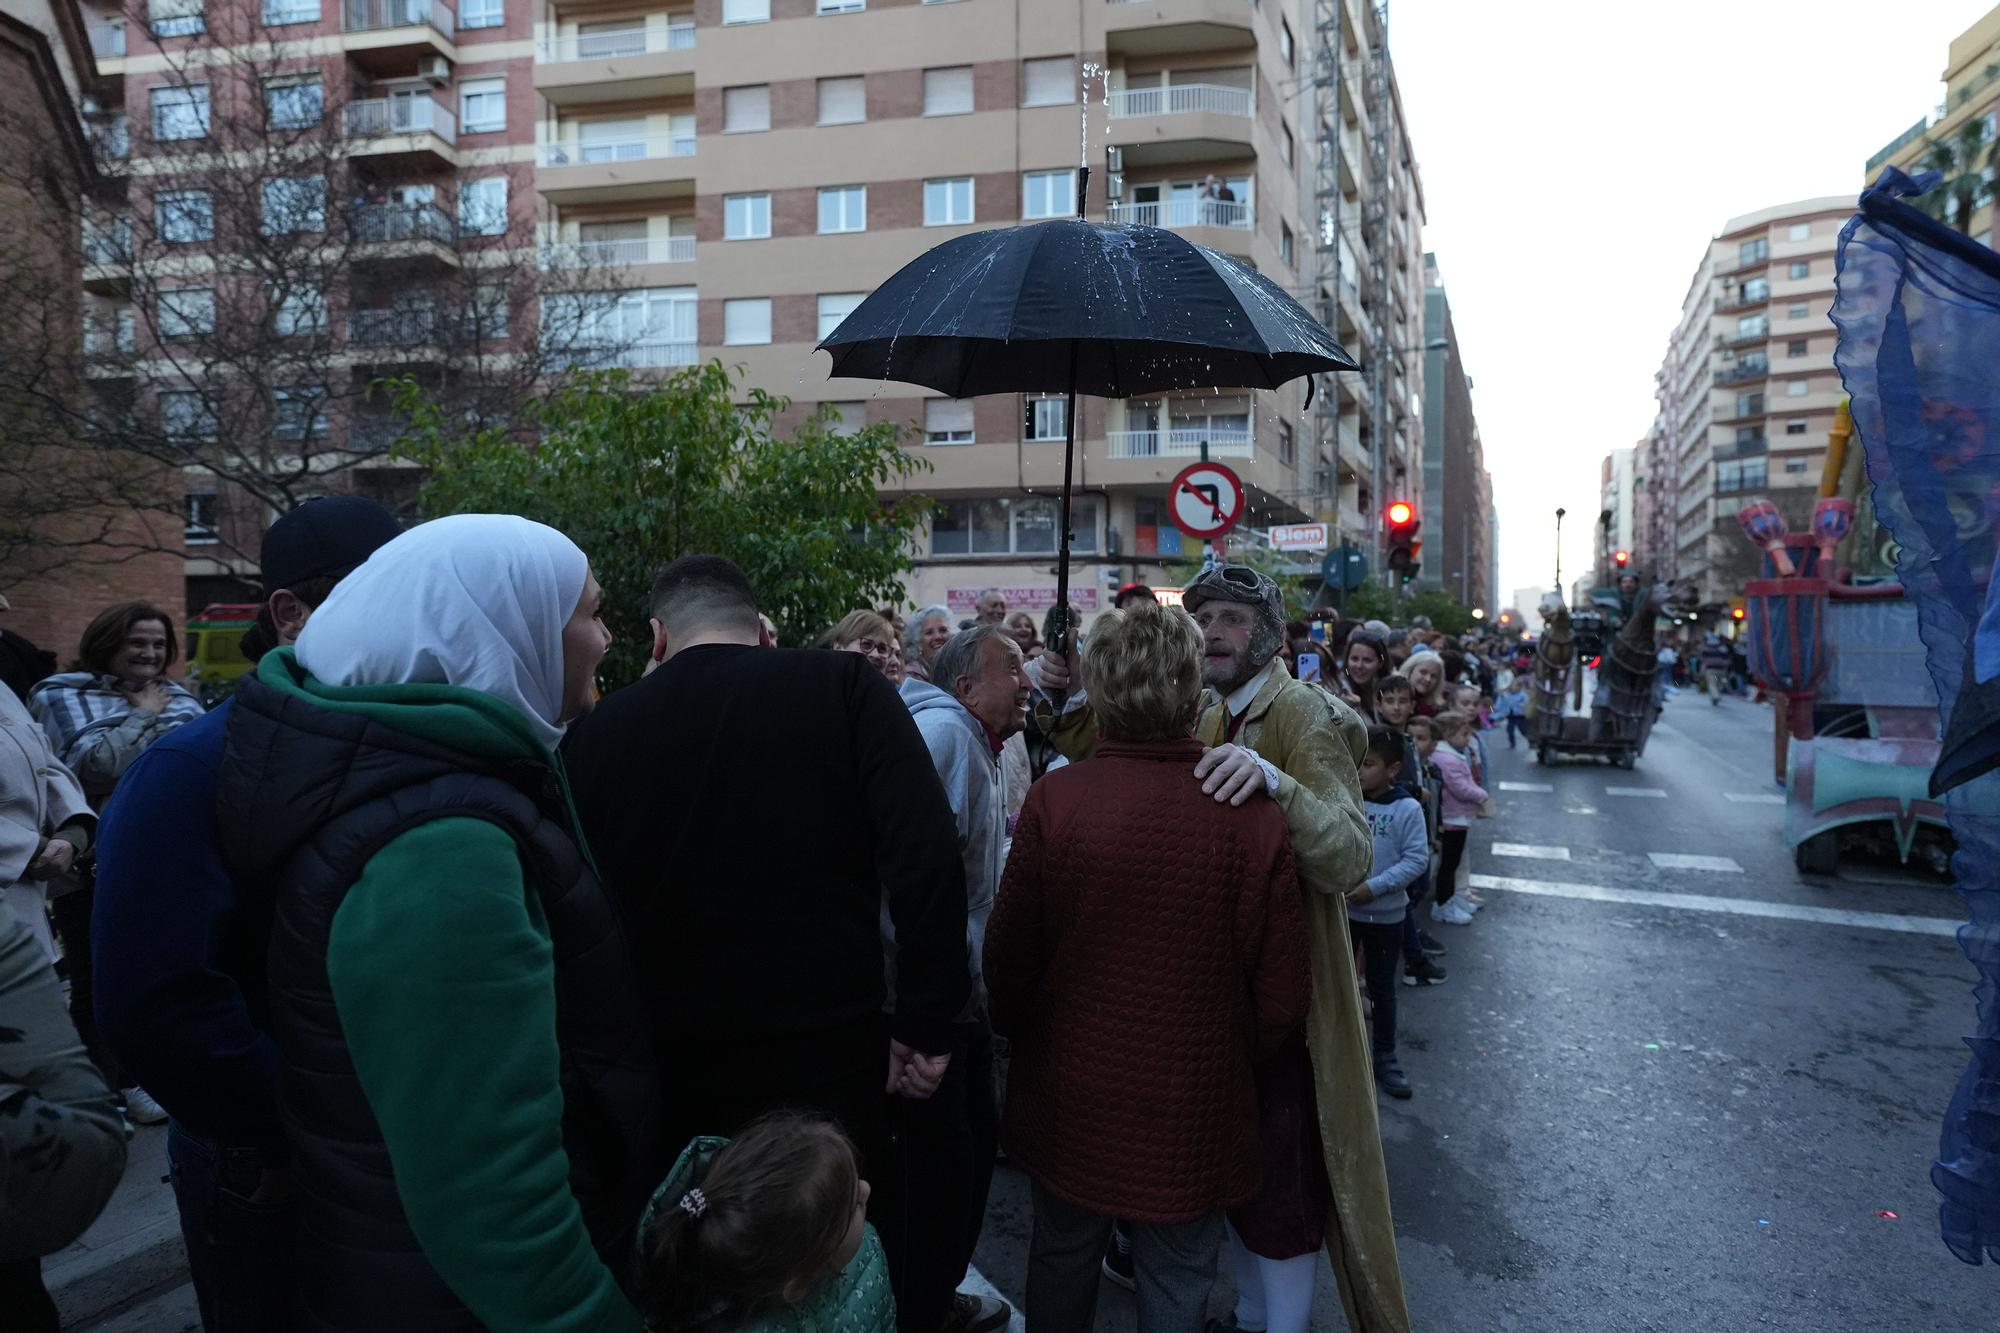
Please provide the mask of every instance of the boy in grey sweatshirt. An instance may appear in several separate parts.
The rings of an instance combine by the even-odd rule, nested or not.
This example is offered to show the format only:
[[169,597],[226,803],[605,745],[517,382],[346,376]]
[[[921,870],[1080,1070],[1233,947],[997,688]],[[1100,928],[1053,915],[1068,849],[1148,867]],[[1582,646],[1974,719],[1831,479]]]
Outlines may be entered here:
[[1398,1065],[1395,1052],[1396,971],[1403,954],[1404,919],[1409,907],[1409,890],[1428,869],[1430,847],[1423,806],[1395,785],[1403,758],[1403,738],[1384,727],[1371,727],[1359,775],[1374,846],[1372,873],[1347,896],[1350,930],[1361,951],[1372,1013],[1374,1071],[1378,1087],[1399,1100],[1412,1096],[1412,1087]]

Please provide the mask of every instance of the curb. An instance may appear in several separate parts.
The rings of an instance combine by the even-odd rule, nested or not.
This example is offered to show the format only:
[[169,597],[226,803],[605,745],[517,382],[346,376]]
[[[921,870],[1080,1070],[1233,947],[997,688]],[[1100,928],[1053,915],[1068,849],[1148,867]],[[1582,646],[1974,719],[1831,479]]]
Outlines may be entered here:
[[44,1281],[58,1308],[64,1328],[101,1318],[164,1286],[181,1284],[189,1280],[185,1246],[177,1219],[167,1219],[131,1233],[112,1245],[86,1252],[58,1266],[45,1267]]

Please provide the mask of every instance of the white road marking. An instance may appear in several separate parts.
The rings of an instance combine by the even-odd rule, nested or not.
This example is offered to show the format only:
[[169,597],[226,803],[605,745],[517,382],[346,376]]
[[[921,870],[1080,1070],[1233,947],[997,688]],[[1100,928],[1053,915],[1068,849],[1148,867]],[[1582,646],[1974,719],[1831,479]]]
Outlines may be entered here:
[[1507,781],[1502,781],[1498,783],[1499,790],[1506,791],[1541,793],[1551,793],[1555,790],[1552,784],[1531,783]]
[[[966,1279],[961,1285],[960,1290],[974,1295],[985,1296],[1003,1301],[1007,1300],[976,1267],[968,1267]],[[1025,1333],[1026,1327],[1024,1317],[1019,1308],[1011,1307],[1014,1311],[1008,1327],[1009,1333]]]
[[1552,846],[1496,842],[1491,844],[1490,851],[1495,856],[1566,861],[1571,859],[1570,849],[1566,846]]
[[1473,873],[1469,878],[1471,887],[1571,899],[1777,919],[1949,937],[1954,935],[1962,922],[1945,918],[1855,911],[1713,896],[1622,889],[1586,884],[1559,883]]
[[1648,857],[1657,868],[1669,870],[1690,870],[1726,873],[1743,873],[1742,868],[1736,861],[1728,857],[1681,853],[1649,852]]
[[1785,805],[1787,796],[1778,793],[1760,792],[1747,793],[1739,792],[1727,792],[1724,797],[1734,803]]
[[1616,786],[1607,786],[1605,790],[1607,796],[1643,798],[1667,798],[1666,789]]
[[1575,815],[1594,815],[1599,813],[1598,808],[1591,806],[1565,807],[1565,813]]

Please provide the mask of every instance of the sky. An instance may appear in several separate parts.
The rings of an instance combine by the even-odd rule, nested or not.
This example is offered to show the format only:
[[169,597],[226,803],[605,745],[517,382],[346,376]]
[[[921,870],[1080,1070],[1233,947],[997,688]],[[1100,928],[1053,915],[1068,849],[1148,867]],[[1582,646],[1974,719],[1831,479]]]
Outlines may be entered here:
[[1556,507],[1564,507],[1562,574],[1568,584],[1591,563],[1602,456],[1641,439],[1654,417],[1653,379],[1703,248],[1729,218],[1796,199],[1860,192],[1867,158],[1940,102],[1948,43],[1990,10],[1997,0],[1524,0],[1389,0],[1389,41],[1424,186],[1424,248],[1436,253],[1454,317],[1500,518],[1500,591],[1553,584]]

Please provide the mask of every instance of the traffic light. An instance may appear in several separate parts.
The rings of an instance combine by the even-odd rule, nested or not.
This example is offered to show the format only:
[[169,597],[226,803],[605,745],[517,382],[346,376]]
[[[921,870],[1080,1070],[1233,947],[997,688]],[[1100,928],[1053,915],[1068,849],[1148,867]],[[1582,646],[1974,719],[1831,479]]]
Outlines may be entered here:
[[1622,573],[1627,570],[1630,562],[1630,555],[1629,551],[1621,549],[1614,553],[1613,558],[1616,568]]
[[1400,579],[1401,583],[1408,584],[1420,570],[1421,542],[1416,539],[1421,523],[1413,504],[1405,500],[1396,500],[1389,503],[1384,512],[1387,529],[1388,566]]

